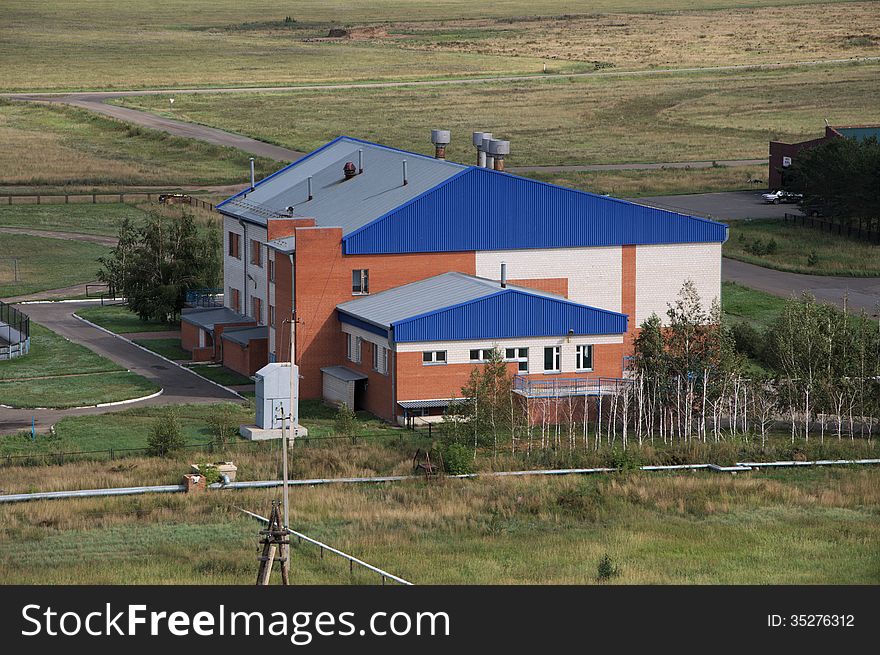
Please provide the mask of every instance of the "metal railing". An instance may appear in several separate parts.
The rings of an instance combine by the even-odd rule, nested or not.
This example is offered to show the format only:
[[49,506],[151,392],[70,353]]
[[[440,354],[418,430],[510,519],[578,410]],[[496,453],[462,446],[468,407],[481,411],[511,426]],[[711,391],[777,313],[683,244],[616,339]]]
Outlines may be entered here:
[[880,231],[876,231],[863,228],[861,223],[855,224],[825,220],[811,216],[807,216],[800,214],[785,213],[782,218],[786,222],[790,222],[851,238],[866,241],[880,245]]
[[595,378],[559,378],[537,379],[516,375],[514,379],[513,391],[528,398],[552,398],[574,396],[596,396],[617,394],[634,383],[631,379],[599,377]]
[[186,292],[185,303],[192,307],[210,308],[223,306],[223,289],[219,288],[203,288],[190,290]]
[[[119,203],[143,201],[152,202],[158,199],[160,195],[173,195],[173,192],[124,192],[120,193],[104,192],[90,193],[42,194],[1,194],[0,198],[5,198],[5,202],[0,201],[0,203],[8,205],[19,204],[72,204],[83,203],[88,204],[111,203]],[[190,195],[190,200],[186,204],[208,210],[213,211],[215,206],[211,203]]]
[[29,349],[29,317],[8,303],[0,301],[0,360],[10,359],[27,353]]

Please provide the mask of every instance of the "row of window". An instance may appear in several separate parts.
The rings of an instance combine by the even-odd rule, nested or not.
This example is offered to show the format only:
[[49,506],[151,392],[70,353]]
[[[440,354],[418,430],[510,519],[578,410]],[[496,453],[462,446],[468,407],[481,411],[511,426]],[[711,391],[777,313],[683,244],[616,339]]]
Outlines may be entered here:
[[[250,264],[259,267],[263,267],[263,244],[258,240],[250,239]],[[230,231],[228,234],[228,256],[241,260],[241,235]],[[269,260],[269,267],[270,279],[274,280],[274,272],[271,260]]]
[[[543,369],[545,373],[556,373],[561,372],[561,346],[548,346],[543,349]],[[504,348],[504,361],[518,363],[517,369],[522,372],[529,372],[529,348],[525,347]],[[576,346],[576,371],[591,371],[593,367],[593,346],[588,344],[581,344]],[[423,351],[423,365],[429,365],[447,364],[448,359],[446,350]],[[491,357],[492,349],[471,349],[469,355],[471,363],[485,363]]]
[[[372,343],[372,369],[382,374],[388,375],[388,367],[389,349],[376,344]],[[361,354],[363,341],[361,337],[350,334],[347,334],[347,356],[348,360],[358,364],[361,360]]]
[[[237,313],[242,313],[240,290],[230,286],[227,291],[229,299],[228,306]],[[255,296],[251,298],[251,311],[250,316],[256,320],[258,324],[263,324],[263,307],[261,298]],[[275,319],[275,308],[273,304],[268,304],[268,325],[274,327]]]

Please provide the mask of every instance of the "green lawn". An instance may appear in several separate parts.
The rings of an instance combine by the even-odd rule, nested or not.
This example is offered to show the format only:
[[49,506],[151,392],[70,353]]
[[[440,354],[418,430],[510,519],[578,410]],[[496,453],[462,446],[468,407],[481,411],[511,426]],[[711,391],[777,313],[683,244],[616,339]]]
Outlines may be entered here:
[[133,205],[121,203],[112,204],[30,205],[0,205],[0,227],[20,227],[39,230],[52,230],[110,236],[117,236],[119,223],[126,218],[138,223],[144,220],[145,213]]
[[[724,256],[778,270],[805,274],[868,277],[880,277],[880,246],[813,228],[784,222],[780,220],[746,220],[730,222],[730,237],[724,245]],[[772,252],[768,252],[767,245],[773,242]],[[816,261],[809,260],[814,252]]]
[[[109,254],[109,248],[97,244],[19,234],[0,233],[0,298],[20,296],[46,290],[62,288],[96,280],[98,268],[97,258]],[[12,258],[17,260],[19,282],[15,281]]]
[[193,364],[189,367],[201,376],[224,386],[254,384],[254,381],[249,377],[245,376],[219,364]]
[[158,354],[175,361],[185,360],[187,361],[191,359],[191,354],[180,346],[181,340],[178,338],[160,338],[158,339],[135,339],[134,343],[142,346]]
[[6,361],[0,361],[0,381],[42,376],[57,376],[75,374],[113,372],[122,370],[120,366],[83,346],[72,342],[36,323],[31,320],[30,325],[31,345],[29,355]]
[[117,372],[84,375],[73,377],[55,377],[26,380],[10,380],[0,382],[0,397],[5,405],[23,408],[63,408],[106,403],[143,397],[159,391],[160,387],[154,383],[132,372],[121,371]]
[[[418,584],[596,584],[598,560],[607,552],[621,573],[611,584],[877,584],[880,580],[880,523],[877,512],[880,469],[831,469],[751,473],[732,477],[709,473],[665,475],[631,473],[613,476],[452,481],[439,485],[415,481],[390,485],[295,488],[291,495],[292,527]],[[19,506],[0,506],[0,574],[5,583],[180,584],[252,584],[260,525],[241,515],[234,505],[265,513],[277,489],[220,493],[79,499],[40,505],[40,527]],[[351,575],[347,563],[306,545],[293,545],[293,584],[381,584],[379,577],[357,568]]]
[[760,331],[769,327],[782,311],[786,302],[786,299],[740,285],[734,282],[724,281],[722,285],[722,308],[725,318],[747,322]]
[[[173,188],[185,184],[232,184],[246,181],[249,174],[248,154],[233,148],[226,148],[138,127],[68,106],[12,102],[0,99],[0,140],[5,146],[0,153],[0,185],[101,187],[106,188],[118,185],[166,185]],[[254,163],[261,176],[277,167],[277,162],[258,157]],[[67,67],[52,65],[62,71]],[[0,44],[0,61],[4,58]],[[74,61],[69,57],[65,57],[65,62]]]
[[[564,172],[560,173],[524,172],[524,176],[567,187],[604,195],[632,198],[647,196],[762,189],[766,187],[767,166],[743,166],[731,167],[718,166],[705,169],[678,169],[672,168],[644,170]],[[752,183],[753,179],[761,180],[759,184]]]
[[124,305],[108,305],[85,308],[77,310],[77,315],[111,331],[120,334],[143,332],[159,332],[179,329],[179,324],[173,325],[164,322],[154,321],[143,321]]
[[[603,77],[523,81],[515,83],[327,91],[187,95],[176,98],[173,113],[177,118],[212,125],[308,152],[342,133],[428,154],[432,152],[428,131],[432,125],[452,129],[453,137],[447,153],[451,160],[469,162],[474,158],[470,134],[480,127],[512,141],[507,166],[740,159],[765,157],[769,139],[800,141],[823,133],[822,116],[837,124],[880,123],[880,64],[843,66],[814,66],[785,70],[690,74],[681,73],[646,77]],[[168,115],[168,101],[160,96],[126,97],[113,102]]]

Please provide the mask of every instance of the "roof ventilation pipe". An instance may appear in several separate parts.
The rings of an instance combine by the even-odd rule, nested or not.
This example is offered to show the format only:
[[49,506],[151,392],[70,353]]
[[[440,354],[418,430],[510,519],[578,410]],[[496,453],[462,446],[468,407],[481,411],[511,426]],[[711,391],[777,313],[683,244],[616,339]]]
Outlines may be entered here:
[[500,283],[502,288],[507,288],[507,266],[506,262],[501,261],[501,272]]
[[250,182],[251,180],[250,187],[252,191],[255,186],[255,161],[254,157],[249,157],[250,169]]
[[307,181],[307,187],[308,201],[311,201],[313,198],[313,180],[312,176],[308,176]]
[[483,132],[474,132],[473,134],[472,141],[477,151],[477,167],[486,168],[486,154],[483,146],[483,142],[488,140],[492,137],[491,133]]
[[494,170],[499,171],[504,171],[504,161],[505,155],[509,154],[510,150],[510,141],[491,139],[487,145],[487,152],[492,159],[494,164]]
[[363,149],[358,149],[358,174],[364,173],[364,158]]
[[402,160],[403,184],[403,185],[407,185],[408,183],[407,168],[407,162],[404,158],[404,160]]
[[435,147],[435,158],[437,159],[446,160],[446,148],[451,140],[451,132],[448,130],[438,130],[436,129],[431,131],[431,141]]
[[343,170],[345,180],[348,180],[356,176],[357,170],[353,162],[350,161],[345,163]]

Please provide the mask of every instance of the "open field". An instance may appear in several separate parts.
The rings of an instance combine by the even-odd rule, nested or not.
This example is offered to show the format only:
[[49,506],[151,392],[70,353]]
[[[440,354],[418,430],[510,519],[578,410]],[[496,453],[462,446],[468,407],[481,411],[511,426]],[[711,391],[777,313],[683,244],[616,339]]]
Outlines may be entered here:
[[[45,290],[62,288],[95,280],[98,268],[97,258],[109,253],[109,248],[98,244],[18,234],[0,233],[0,298],[15,297]],[[15,281],[13,264],[11,258],[17,259],[19,281]]]
[[[246,180],[249,173],[248,155],[236,149],[220,147],[141,128],[68,106],[13,102],[0,99],[0,141],[5,145],[0,154],[0,185],[66,185],[85,186],[140,185],[229,184]],[[258,158],[255,163],[262,176],[275,169],[277,163]]]
[[[880,579],[878,501],[880,469],[825,469],[750,473],[734,477],[711,474],[658,475],[631,473],[611,476],[456,481],[427,485],[422,481],[371,486],[341,486],[294,489],[290,498],[293,527],[416,583],[555,583],[594,584],[598,559],[607,552],[620,569],[619,583],[753,583],[877,583]],[[240,515],[233,504],[264,513],[278,490],[66,500],[0,506],[0,574],[6,583],[254,583],[258,524]],[[292,548],[294,583],[377,584],[379,580],[358,570],[351,576],[345,563],[303,545]]]
[[126,217],[135,222],[141,222],[145,217],[145,213],[136,206],[122,203],[113,204],[31,205],[0,205],[0,227],[19,227],[40,230],[52,230],[110,236],[116,236],[118,232],[118,224]]
[[[152,3],[127,3],[44,0],[8,8],[5,16],[9,29],[0,49],[0,71],[6,89],[52,89],[173,87],[303,83],[343,80],[390,79],[529,73],[539,72],[547,61],[553,73],[593,69],[594,60],[612,63],[621,68],[704,64],[716,62],[786,61],[877,54],[877,17],[870,3],[818,3],[802,0],[777,0],[767,9],[761,0],[648,0],[602,0],[585,5],[574,0],[479,2],[452,0],[430,6],[411,0],[300,2],[294,5],[274,0],[243,5],[232,0]],[[343,26],[352,29],[352,38],[326,39],[329,28]],[[673,17],[655,12],[684,12]]]
[[[470,162],[474,159],[469,136],[474,129],[486,129],[513,142],[506,166],[741,159],[766,156],[769,139],[798,140],[815,137],[824,130],[823,117],[835,124],[880,123],[880,64],[818,66],[779,71],[741,71],[734,73],[673,74],[638,78],[612,77],[532,80],[514,83],[381,89],[190,95],[177,97],[173,114],[176,118],[210,125],[307,152],[342,133],[432,155],[428,127],[439,126],[453,130],[453,138],[447,154],[451,160]],[[167,114],[167,99],[159,95],[116,99],[119,104]]]
[[[870,277],[880,277],[880,246],[870,244],[863,240],[852,239],[816,229],[775,220],[734,221],[730,225],[730,238],[724,245],[724,256],[782,271],[819,275]],[[767,244],[772,241],[776,245],[771,248],[774,252],[767,252]],[[809,263],[813,252],[816,256],[814,263]]]
[[[559,185],[600,194],[631,198],[645,196],[748,190],[765,188],[767,184],[767,166],[738,166],[734,167],[718,166],[710,168],[668,168],[647,170],[583,171],[553,173],[535,172],[523,173],[528,177]],[[749,180],[761,180],[757,184]]]
[[[31,333],[31,352],[26,356],[7,361],[0,362],[0,404],[16,407],[73,407],[128,399],[147,395],[159,390],[157,386],[139,375],[122,370],[120,366],[80,345],[71,342],[32,321],[30,325]],[[0,452],[6,449],[6,443],[0,445]]]

